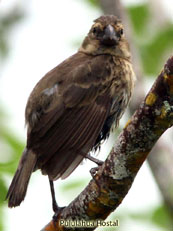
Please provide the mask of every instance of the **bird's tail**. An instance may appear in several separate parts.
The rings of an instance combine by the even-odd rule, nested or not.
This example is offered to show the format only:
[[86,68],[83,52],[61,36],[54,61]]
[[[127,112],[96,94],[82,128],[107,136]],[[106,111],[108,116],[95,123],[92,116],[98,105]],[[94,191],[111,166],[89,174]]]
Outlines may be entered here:
[[6,199],[8,199],[8,206],[11,207],[15,207],[19,205],[24,199],[26,194],[27,188],[32,171],[33,172],[36,162],[36,156],[32,151],[25,149],[23,153],[17,169],[10,186],[7,194]]

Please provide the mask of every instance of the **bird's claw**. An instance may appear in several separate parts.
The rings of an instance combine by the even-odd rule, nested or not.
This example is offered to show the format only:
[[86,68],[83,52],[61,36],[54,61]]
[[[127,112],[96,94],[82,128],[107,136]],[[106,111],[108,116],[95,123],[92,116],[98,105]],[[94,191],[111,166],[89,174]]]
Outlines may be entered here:
[[95,175],[99,168],[100,167],[95,167],[90,169],[90,173],[93,179],[95,178]]
[[92,156],[88,154],[86,157],[88,159],[95,163],[99,166],[101,166],[104,162],[96,158],[95,158]]
[[58,217],[62,211],[65,207],[66,206],[62,207],[59,207],[57,204],[56,210],[53,212],[55,212],[52,218],[54,222],[56,222],[58,218]]

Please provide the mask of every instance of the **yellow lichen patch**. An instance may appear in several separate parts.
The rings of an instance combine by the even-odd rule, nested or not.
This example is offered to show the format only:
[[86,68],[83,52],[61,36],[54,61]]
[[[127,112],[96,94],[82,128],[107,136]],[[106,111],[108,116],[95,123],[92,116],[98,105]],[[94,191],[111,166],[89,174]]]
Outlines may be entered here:
[[105,205],[109,205],[110,201],[110,197],[109,199],[108,195],[104,194],[101,194],[98,198],[98,199],[100,202],[101,203]]
[[136,173],[139,169],[141,165],[142,165],[146,158],[149,152],[149,150],[142,152],[138,152],[129,159],[128,162],[127,167],[130,172],[132,172]]
[[160,111],[160,115],[156,117],[156,118],[155,122],[157,126],[154,132],[156,135],[160,136],[163,132],[166,129],[164,128],[168,128],[170,126],[170,122],[167,117],[169,110],[169,103],[167,106],[166,102],[165,102]]
[[115,200],[111,199],[109,201],[109,205],[112,206],[116,204],[117,202]]
[[124,128],[128,128],[127,127],[131,121],[131,119],[129,119],[126,124]]
[[161,113],[159,117],[161,118],[159,119],[164,119],[166,117],[167,113],[165,106],[162,106],[161,111]]
[[88,206],[88,208],[87,212],[88,216],[91,216],[89,217],[94,216],[97,214],[101,214],[104,213],[104,208],[99,207],[99,204],[91,202],[90,202]]
[[[161,134],[162,131],[163,133],[163,127],[165,130],[166,126],[168,128],[170,125],[170,121],[166,119],[163,119],[166,117],[162,117],[162,119],[160,116],[156,118],[156,123],[158,126],[158,130],[157,128],[158,132],[157,130],[158,133],[157,134]],[[160,130],[160,133],[159,132]]]
[[108,206],[110,205],[114,205],[117,203],[112,199],[110,198],[109,193],[108,191],[102,188],[100,191],[101,192],[98,198],[98,199],[100,203]]
[[165,73],[163,77],[167,82],[169,86],[170,92],[172,95],[173,93],[173,75],[168,75]]
[[163,78],[167,80],[168,78],[167,74],[165,73],[163,76]]
[[150,93],[147,97],[146,100],[146,104],[150,106],[152,106],[155,102],[157,98],[157,97],[154,93]]
[[[169,127],[170,125],[170,121],[169,121],[165,119],[161,119],[159,116],[156,120],[159,127],[159,129],[157,129],[162,131],[160,132],[163,132],[162,128],[163,129],[164,127],[164,129]],[[161,134],[161,133],[157,133],[157,134]]]

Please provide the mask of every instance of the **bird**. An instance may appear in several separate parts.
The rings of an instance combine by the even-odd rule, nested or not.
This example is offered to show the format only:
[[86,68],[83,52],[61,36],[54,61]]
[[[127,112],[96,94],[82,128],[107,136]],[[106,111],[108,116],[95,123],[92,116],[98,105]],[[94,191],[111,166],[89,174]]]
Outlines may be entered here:
[[128,105],[133,91],[136,77],[132,67],[130,50],[128,42],[125,36],[122,22],[115,15],[103,15],[95,20],[88,33],[77,52],[58,65],[46,74],[35,86],[28,99],[25,111],[25,116],[27,131],[27,137],[26,146],[20,159],[19,164],[6,196],[9,208],[19,206],[24,199],[26,194],[29,181],[32,173],[40,168],[43,175],[47,175],[50,183],[52,198],[52,204],[54,212],[58,211],[59,207],[56,202],[53,182],[59,178],[66,179],[77,167],[82,162],[84,158],[90,159],[99,164],[99,159],[98,161],[90,155],[91,151],[96,150],[109,136],[112,129],[117,127],[120,119]]

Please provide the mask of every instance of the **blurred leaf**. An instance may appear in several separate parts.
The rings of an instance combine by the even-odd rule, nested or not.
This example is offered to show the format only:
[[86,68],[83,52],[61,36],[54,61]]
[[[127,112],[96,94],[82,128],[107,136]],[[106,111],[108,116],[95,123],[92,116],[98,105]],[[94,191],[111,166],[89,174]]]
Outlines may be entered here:
[[134,40],[138,46],[142,61],[143,65],[144,72],[149,75],[154,75],[158,72],[160,71],[160,66],[162,66],[164,61],[165,55],[173,46],[173,25],[171,24],[161,28],[158,27],[157,30],[155,30],[151,31],[150,26],[150,20],[152,20],[151,14],[150,13],[148,4],[144,4],[140,5],[137,5],[129,7],[128,10],[134,30],[137,36],[134,36]]
[[173,47],[173,26],[172,24],[163,29],[162,27],[162,30],[158,32],[157,33],[153,38],[152,40],[145,44],[142,44],[140,47],[141,56],[145,73],[150,74],[154,74],[160,71],[161,62],[163,57],[164,56],[166,51],[167,51]]
[[15,158],[19,156],[18,152],[19,153],[23,150],[24,146],[23,142],[21,142],[17,137],[16,138],[14,134],[10,133],[6,130],[4,130],[2,134],[3,134],[3,137],[13,150],[15,155],[14,158]]
[[2,13],[0,16],[0,55],[3,59],[4,58],[8,55],[8,50],[9,46],[8,42],[10,37],[9,34],[10,30],[11,32],[12,30],[16,24],[17,23],[24,17],[24,14],[22,10],[17,7],[14,7],[12,10],[4,15]]
[[[148,222],[153,223],[157,226],[164,228],[164,231],[169,231],[171,226],[171,222],[168,211],[164,205],[160,205],[162,206],[157,207],[152,210],[144,211],[137,213],[130,213],[132,212],[126,213],[124,218],[127,217],[129,218],[130,217],[134,220],[139,220],[145,223]],[[123,219],[123,217],[120,218]]]
[[151,212],[153,211],[141,211],[143,212],[135,213],[130,213],[129,211],[129,217],[133,218],[134,220],[138,220],[147,221],[151,220]]
[[17,160],[13,162],[3,163],[4,164],[0,163],[0,173],[5,173],[14,174],[15,170],[16,170],[17,164],[19,161],[19,159],[17,159]]
[[147,22],[148,24],[150,14],[148,4],[141,4],[143,5],[139,5],[131,6],[127,8],[132,24],[134,28],[134,31],[138,34],[142,33],[145,29],[147,26]]
[[4,216],[3,209],[0,205],[0,231],[3,231],[4,229],[3,223],[4,219]]
[[24,17],[24,15],[22,11],[22,10],[17,7],[14,7],[8,14],[2,15],[0,17],[0,26],[5,28],[5,26],[8,30],[8,28],[12,28],[14,24]]
[[18,139],[17,138],[14,134],[10,133],[5,129],[1,129],[1,134],[0,134],[3,139],[9,146],[12,150],[12,157],[10,161],[5,163],[0,163],[0,172],[2,173],[6,173],[13,174],[16,169],[16,167],[22,152],[24,148],[24,144]]
[[3,37],[3,34],[2,36],[0,32],[1,37],[0,38],[0,56],[5,57],[8,53],[8,47],[6,39]]
[[4,204],[5,196],[6,198],[7,188],[4,181],[1,177],[0,175],[0,205]]
[[98,0],[85,0],[85,2],[89,3],[91,6],[98,7],[100,6],[100,4]]
[[[3,119],[7,117],[7,113],[5,113],[5,112],[2,108],[1,106],[0,109],[0,127],[1,127],[3,123]],[[0,135],[1,133],[1,128],[0,130]],[[0,102],[1,105],[3,103],[1,102]]]
[[165,229],[167,230],[171,230],[171,222],[168,211],[167,210],[165,206],[161,206],[159,207],[154,210],[151,218],[153,223],[155,223],[155,224],[160,226],[160,227]]

